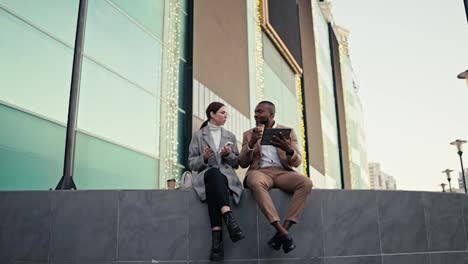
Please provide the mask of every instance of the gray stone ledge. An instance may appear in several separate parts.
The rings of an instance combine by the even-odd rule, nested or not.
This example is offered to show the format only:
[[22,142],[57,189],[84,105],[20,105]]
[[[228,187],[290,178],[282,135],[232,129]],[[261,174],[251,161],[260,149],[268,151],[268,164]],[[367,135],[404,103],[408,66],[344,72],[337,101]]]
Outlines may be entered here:
[[[0,191],[0,263],[61,263],[104,264],[129,263],[208,263],[211,236],[206,204],[200,202],[192,190],[85,190],[79,191]],[[225,263],[264,263],[377,264],[408,263],[415,264],[468,263],[467,223],[468,219],[468,196],[462,194],[398,191],[346,190],[313,190],[300,223],[291,229],[291,233],[297,244],[297,249],[286,255],[268,248],[266,241],[274,234],[274,230],[258,209],[248,189],[239,206],[233,206],[234,213],[247,237],[234,245],[225,233]],[[282,218],[286,213],[290,195],[274,189],[271,193]]]

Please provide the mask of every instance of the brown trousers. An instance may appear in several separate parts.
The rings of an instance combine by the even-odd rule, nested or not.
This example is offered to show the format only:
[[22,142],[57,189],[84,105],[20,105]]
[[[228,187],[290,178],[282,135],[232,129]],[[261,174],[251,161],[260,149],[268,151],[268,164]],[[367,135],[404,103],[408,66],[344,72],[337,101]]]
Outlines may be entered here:
[[258,205],[269,222],[272,223],[280,220],[278,213],[274,205],[271,197],[269,193],[270,189],[275,187],[280,189],[289,193],[293,193],[289,206],[288,214],[285,220],[288,220],[297,223],[300,215],[303,211],[305,204],[313,186],[311,180],[298,172],[285,170],[281,167],[271,166],[255,170],[249,171],[246,180],[246,185],[251,190]]

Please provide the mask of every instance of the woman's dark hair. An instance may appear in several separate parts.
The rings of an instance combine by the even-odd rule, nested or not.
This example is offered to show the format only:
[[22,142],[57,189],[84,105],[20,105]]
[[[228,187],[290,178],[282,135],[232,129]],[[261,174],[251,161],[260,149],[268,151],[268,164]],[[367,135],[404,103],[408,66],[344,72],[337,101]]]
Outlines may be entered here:
[[207,120],[203,122],[203,123],[200,128],[200,129],[206,126],[208,123],[211,117],[211,112],[216,113],[221,107],[226,106],[223,103],[219,102],[213,102],[209,104],[206,110],[206,112]]

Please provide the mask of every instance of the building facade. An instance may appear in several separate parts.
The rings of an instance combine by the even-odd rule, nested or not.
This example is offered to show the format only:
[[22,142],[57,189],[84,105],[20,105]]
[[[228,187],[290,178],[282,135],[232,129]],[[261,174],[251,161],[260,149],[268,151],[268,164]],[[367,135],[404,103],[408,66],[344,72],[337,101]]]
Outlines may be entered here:
[[383,177],[385,184],[385,190],[397,190],[397,188],[396,179],[392,176],[388,174],[384,173],[383,172]]
[[369,181],[370,189],[381,190],[396,190],[397,186],[396,179],[391,175],[382,171],[381,166],[381,164],[376,162],[370,162],[368,166],[369,177]]
[[[318,188],[368,188],[367,162],[361,103],[359,99],[357,80],[352,68],[347,41],[343,36],[343,29],[334,24],[330,4],[313,0],[262,1],[202,0],[144,0],[133,3],[122,0],[62,0],[26,1],[0,0],[0,18],[1,22],[0,63],[0,119],[5,128],[0,131],[0,190],[41,190],[54,188],[67,169],[65,152],[68,129],[72,128],[76,135],[71,173],[78,189],[132,189],[165,188],[166,179],[179,177],[186,168],[190,137],[206,118],[204,109],[212,101],[225,102],[230,116],[225,127],[235,134],[240,146],[243,132],[254,125],[253,110],[258,101],[269,100],[277,105],[277,123],[295,128],[304,160],[298,170],[310,177]],[[79,87],[77,107],[73,109],[71,87]],[[77,113],[76,128],[68,117],[73,110]],[[77,34],[78,23],[84,23],[83,37]],[[241,178],[245,172],[238,170]]]
[[[184,2],[172,1],[139,1],[138,6],[128,1],[112,0],[90,0],[81,16],[85,24],[82,60],[79,78],[72,81],[80,83],[79,104],[77,112],[76,140],[73,177],[79,189],[160,188],[164,183],[158,175],[167,174],[178,174],[177,168],[182,166],[178,161],[176,145],[177,137],[177,120],[174,115],[182,116],[187,112],[183,105],[178,104],[178,92],[182,91],[184,66],[187,60],[185,49],[185,23],[188,13],[187,6]],[[80,0],[13,1],[0,0],[1,40],[0,117],[3,128],[0,133],[0,189],[54,189],[64,170],[64,153],[75,47]]]
[[368,163],[369,179],[370,188],[372,189],[376,189],[376,190],[385,188],[384,187],[384,182],[382,176],[381,166],[380,163],[372,162]]

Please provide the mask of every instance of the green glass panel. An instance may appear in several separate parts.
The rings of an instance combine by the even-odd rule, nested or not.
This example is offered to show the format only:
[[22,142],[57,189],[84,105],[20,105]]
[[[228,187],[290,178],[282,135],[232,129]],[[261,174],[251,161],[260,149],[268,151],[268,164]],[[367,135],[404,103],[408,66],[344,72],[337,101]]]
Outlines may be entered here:
[[159,149],[159,128],[158,128],[160,113],[160,104],[159,99],[144,90],[137,87],[113,73],[96,64],[88,59],[84,59],[83,63],[79,105],[78,124],[78,129],[84,131],[102,138],[153,156],[157,156]]
[[187,24],[187,15],[180,13],[180,26],[179,39],[179,43],[180,57],[186,59],[186,44]]
[[153,34],[161,40],[163,39],[164,13],[164,0],[140,0],[136,1],[122,0],[110,0],[122,10],[129,16],[135,20],[142,26]]
[[276,112],[275,119],[278,123],[294,128],[298,136],[299,142],[299,146],[302,147],[303,142],[300,136],[301,130],[301,117],[299,107],[299,102],[295,95],[291,91],[295,88],[293,87],[287,88],[284,83],[276,74],[266,62],[264,65],[264,92],[265,96],[264,99],[271,101],[275,104],[276,108]]
[[191,130],[188,126],[187,128],[188,121],[192,118],[187,115],[179,111],[178,112],[178,146],[177,144],[178,151],[177,149],[178,157],[178,163],[181,164],[186,165],[188,157],[188,147],[186,147],[190,144],[191,138],[192,133],[186,133],[189,128],[190,132]]
[[351,171],[352,169],[352,177],[353,175],[352,182],[352,188],[355,189],[365,189],[369,187],[363,176],[367,176],[366,175],[362,175],[361,171],[361,167],[358,165],[353,163],[352,166]]
[[186,91],[185,93],[185,89],[187,84],[188,79],[187,81],[185,77],[186,64],[184,61],[180,60],[179,61],[179,71],[178,88],[179,86],[178,93],[178,100],[179,108],[180,108],[186,111],[188,110],[187,107],[189,104],[189,100],[191,100],[192,99],[188,97]]
[[188,13],[188,0],[179,0],[180,8],[183,12]]
[[351,152],[352,167],[352,174],[353,188],[360,188],[358,189],[368,188],[368,176],[366,172],[367,168],[367,155],[365,151],[366,147],[364,141],[364,133],[362,117],[362,106],[355,88],[352,66],[349,57],[345,54],[340,54],[342,69],[343,82],[344,86],[343,87],[345,94],[345,100],[346,118],[348,138],[348,143],[351,149],[356,150]]
[[[33,0],[0,0],[0,5],[4,6],[15,14],[25,19],[34,25],[48,32],[57,38],[71,46],[74,46],[76,31],[76,25],[77,21],[79,0],[39,0],[41,1]],[[28,43],[36,43],[34,42],[25,42]]]
[[341,188],[341,179],[340,174],[341,176],[340,165],[340,160],[338,146],[335,138],[333,139],[329,139],[331,138],[327,135],[326,134],[325,141],[325,147],[327,151],[326,163],[325,163],[327,175],[334,179],[335,186],[332,187],[337,188]]
[[78,189],[153,189],[158,187],[158,180],[157,176],[158,166],[158,160],[117,145],[96,138],[82,133],[77,133],[74,179]]
[[295,95],[296,80],[295,75],[288,63],[286,62],[273,43],[266,35],[267,34],[262,34],[263,44],[263,56],[265,61],[273,72],[277,75],[280,81],[284,83],[284,87],[290,90]]
[[1,38],[0,45],[0,71],[1,75],[0,82],[0,100],[4,101],[30,111],[64,123],[67,119],[68,106],[73,56],[73,50],[63,45],[46,35],[0,9],[0,34]]
[[[101,64],[141,87],[154,95],[159,95],[161,84],[161,61],[162,63],[161,43],[155,39],[131,20],[128,16],[117,10],[114,5],[106,1],[89,1],[84,52],[88,56],[99,62]],[[141,7],[133,1],[124,1],[136,7]],[[160,18],[157,14],[153,15],[157,18]]]
[[54,188],[62,176],[65,145],[65,127],[9,107],[0,104],[0,118],[2,126],[0,130],[0,190],[46,190],[50,188]]
[[275,104],[277,109],[275,118],[278,122],[288,126],[291,126],[297,129],[296,127],[300,120],[300,114],[297,107],[298,106],[298,102],[296,98],[278,77],[269,66],[268,64],[264,64],[264,88],[265,100],[271,101]]
[[338,132],[337,115],[335,103],[333,76],[330,45],[329,38],[328,24],[321,11],[317,1],[312,1],[312,7],[315,37],[317,45],[316,44],[317,64],[318,69],[321,110],[321,116],[323,132],[325,136],[324,146],[326,154],[325,166],[326,166],[326,174],[335,180],[335,188],[341,188],[341,183],[340,158]]

